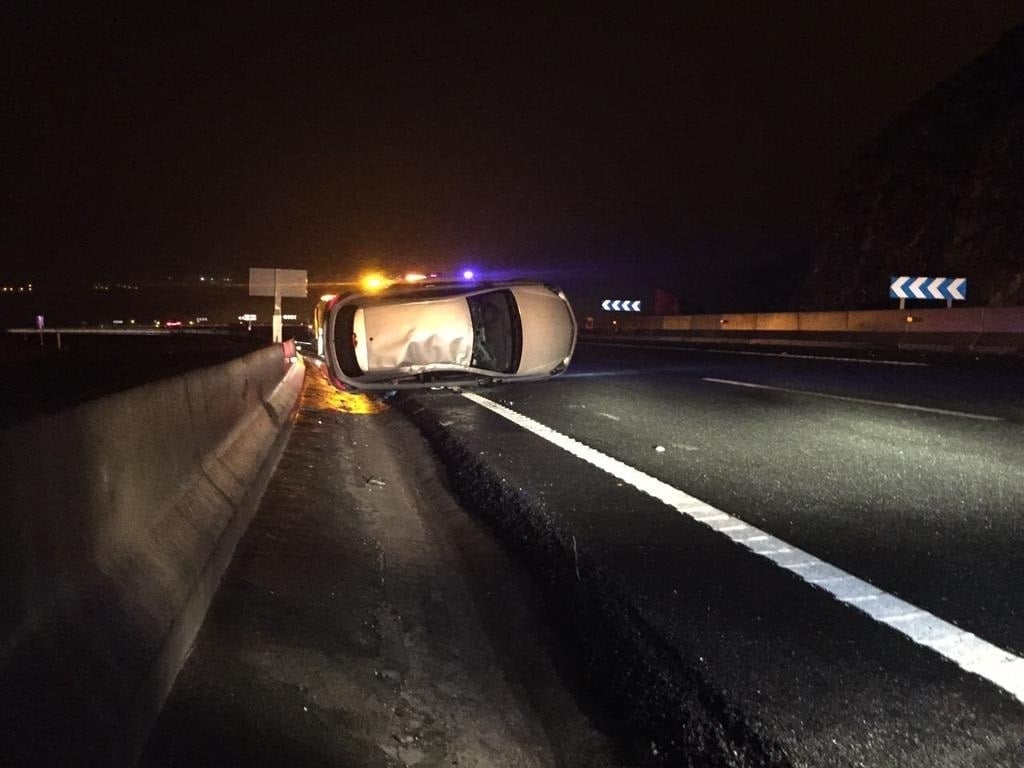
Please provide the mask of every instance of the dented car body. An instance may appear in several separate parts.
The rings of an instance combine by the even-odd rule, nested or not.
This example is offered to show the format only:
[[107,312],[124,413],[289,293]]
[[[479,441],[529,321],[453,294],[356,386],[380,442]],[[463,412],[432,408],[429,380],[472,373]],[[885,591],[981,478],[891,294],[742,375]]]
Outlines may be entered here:
[[336,297],[324,309],[324,353],[332,380],[339,387],[354,390],[387,390],[438,387],[472,387],[501,382],[543,380],[562,373],[568,366],[575,347],[577,328],[570,304],[564,294],[554,286],[529,280],[497,283],[438,283],[394,286],[379,292]]

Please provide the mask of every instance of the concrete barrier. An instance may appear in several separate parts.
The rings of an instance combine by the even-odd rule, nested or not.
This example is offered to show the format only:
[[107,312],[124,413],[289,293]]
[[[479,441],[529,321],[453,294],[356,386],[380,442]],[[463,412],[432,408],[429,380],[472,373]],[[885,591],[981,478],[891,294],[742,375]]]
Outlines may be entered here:
[[658,330],[662,328],[662,318],[659,316],[638,316],[631,319],[638,329],[649,331],[654,330]]
[[798,314],[798,330],[814,332],[844,332],[848,330],[849,312],[804,312]]
[[292,364],[277,345],[228,363],[137,388],[0,431],[0,486],[4,509],[0,521],[0,622],[6,642],[0,651],[0,765],[133,765],[187,652],[236,545],[255,510],[284,443],[302,381],[302,364]]
[[799,313],[762,313],[755,316],[756,330],[761,331],[771,331],[775,332],[784,331],[790,332],[799,330]]
[[1024,355],[1024,308],[921,308],[862,311],[652,316],[619,316],[614,327],[603,327],[588,335],[595,337],[611,332],[621,337],[635,334],[639,337],[672,341],[736,345],[790,346],[874,350],[941,351],[959,354]]
[[757,329],[757,321],[758,315],[751,313],[740,314],[738,313],[726,314],[720,316],[720,325],[723,330],[737,331],[753,331]]
[[856,333],[861,332],[874,332],[901,333],[906,331],[907,326],[906,317],[908,313],[888,310],[880,310],[876,311],[848,312],[847,331]]
[[702,331],[714,330],[716,331],[721,330],[723,315],[708,315],[696,315],[691,317],[691,330]]
[[662,330],[685,331],[691,330],[693,317],[686,315],[672,315],[663,317]]
[[1024,334],[1024,308],[990,308],[983,311],[982,328],[985,333],[1009,333]]
[[940,309],[921,310],[905,311],[903,319],[907,331],[911,333],[947,333],[980,334],[983,329],[983,312],[967,312],[951,311]]

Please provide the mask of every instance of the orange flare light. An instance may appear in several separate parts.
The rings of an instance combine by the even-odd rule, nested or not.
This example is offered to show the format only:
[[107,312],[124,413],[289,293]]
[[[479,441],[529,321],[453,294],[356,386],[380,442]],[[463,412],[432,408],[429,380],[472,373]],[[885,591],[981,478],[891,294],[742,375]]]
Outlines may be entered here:
[[365,276],[361,278],[360,282],[363,289],[368,292],[375,292],[385,288],[391,283],[388,279],[382,275],[376,273]]

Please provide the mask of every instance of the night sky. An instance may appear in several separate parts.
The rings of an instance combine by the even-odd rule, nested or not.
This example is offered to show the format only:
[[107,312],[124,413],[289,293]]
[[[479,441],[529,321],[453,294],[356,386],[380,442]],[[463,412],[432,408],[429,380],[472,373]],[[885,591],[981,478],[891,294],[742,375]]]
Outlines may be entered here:
[[147,280],[166,274],[241,273],[249,266],[307,267],[314,282],[349,277],[366,267],[448,269],[470,265],[498,274],[523,269],[583,292],[636,293],[662,286],[697,308],[747,309],[781,295],[809,253],[815,208],[857,146],[881,130],[892,116],[1024,21],[1024,2],[767,2],[755,13],[750,3],[568,4],[290,3],[213,6],[183,3],[155,12],[149,3],[103,4],[7,2],[0,12],[7,58],[3,131],[5,200],[0,249],[0,272],[5,280]]

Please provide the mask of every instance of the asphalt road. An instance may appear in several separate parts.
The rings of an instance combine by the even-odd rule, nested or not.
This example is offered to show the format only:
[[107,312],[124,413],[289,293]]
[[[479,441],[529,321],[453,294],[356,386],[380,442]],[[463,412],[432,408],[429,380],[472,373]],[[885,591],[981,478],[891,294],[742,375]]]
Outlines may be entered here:
[[[1024,370],[978,363],[907,364],[582,344],[568,374],[549,383],[499,387],[470,396],[438,392],[412,398],[406,408],[431,436],[467,503],[474,503],[524,549],[572,557],[576,581],[617,595],[640,635],[671,650],[664,676],[677,678],[676,690],[697,689],[691,708],[705,710],[691,722],[684,713],[636,719],[637,727],[650,727],[662,754],[689,756],[704,751],[710,764],[962,766],[1022,766],[1024,758]],[[510,505],[500,491],[481,489],[481,474],[513,500],[519,518],[489,510]],[[726,729],[709,739],[707,722],[724,719]]]
[[912,364],[582,344],[569,373],[553,381],[459,393],[441,391],[399,396],[387,404],[331,391],[318,377],[309,380],[289,446],[150,741],[142,765],[517,765],[868,766],[1021,768],[1024,753],[1024,370],[978,363]]
[[513,402],[515,410],[640,469],[1014,652],[1024,657],[1024,371],[825,361],[777,356],[686,353],[585,346],[569,380],[546,388],[502,391],[496,402]]

